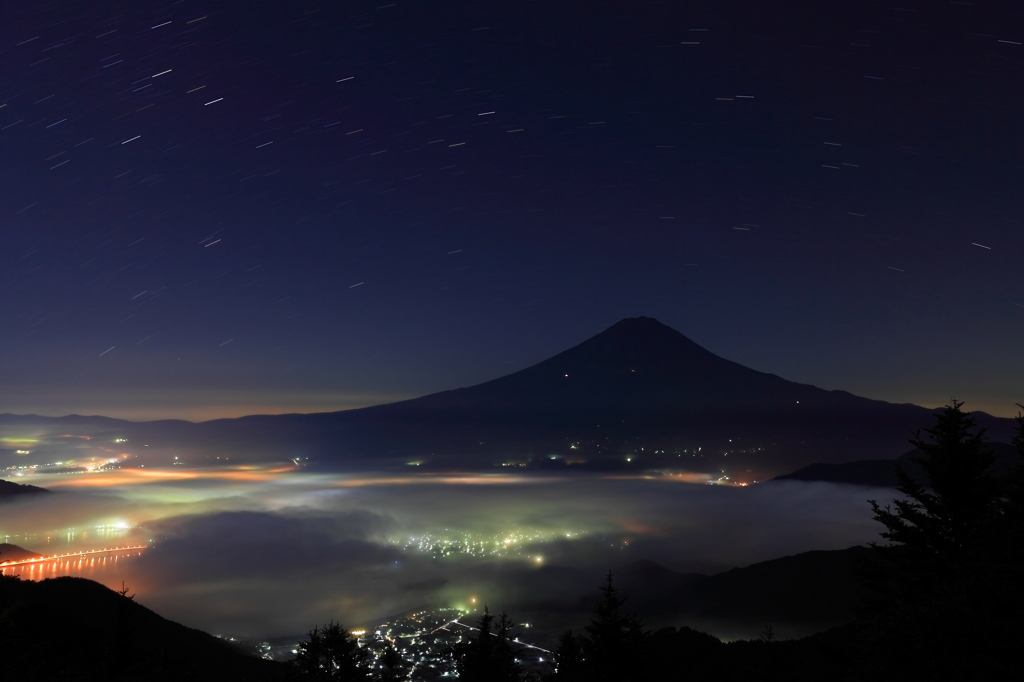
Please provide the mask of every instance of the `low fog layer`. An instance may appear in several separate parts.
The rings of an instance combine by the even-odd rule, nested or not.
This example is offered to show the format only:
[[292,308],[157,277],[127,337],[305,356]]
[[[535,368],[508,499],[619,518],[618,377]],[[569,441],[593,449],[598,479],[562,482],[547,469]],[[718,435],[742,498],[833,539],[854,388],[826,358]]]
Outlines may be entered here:
[[877,539],[878,527],[870,518],[866,498],[889,499],[893,491],[814,483],[782,482],[739,488],[688,484],[665,478],[526,475],[331,475],[253,469],[143,471],[125,470],[75,476],[33,477],[33,482],[61,493],[5,506],[2,535],[111,524],[139,527],[125,535],[154,542],[140,557],[122,561],[98,578],[113,586],[128,583],[140,602],[168,618],[215,633],[254,637],[300,633],[332,618],[350,625],[363,624],[422,605],[469,607],[486,603],[495,611],[560,613],[582,626],[605,572],[645,558],[677,571],[711,573],[813,549],[839,549]]

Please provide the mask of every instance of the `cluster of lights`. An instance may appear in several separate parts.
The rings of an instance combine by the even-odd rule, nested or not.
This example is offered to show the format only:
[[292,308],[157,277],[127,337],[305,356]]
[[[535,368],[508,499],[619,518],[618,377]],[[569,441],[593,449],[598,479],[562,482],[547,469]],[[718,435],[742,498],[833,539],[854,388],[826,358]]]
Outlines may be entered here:
[[535,531],[529,533],[515,530],[494,535],[480,535],[469,533],[454,535],[441,535],[425,534],[398,540],[392,538],[391,543],[401,546],[405,550],[428,554],[437,559],[462,555],[480,558],[511,556],[524,556],[537,563],[542,563],[543,557],[528,552],[528,547],[535,544],[549,542],[559,539],[573,539],[581,536],[580,532],[549,532]]
[[[357,640],[360,646],[370,654],[370,668],[381,669],[384,664],[383,656],[392,648],[405,662],[407,669],[404,679],[418,682],[423,680],[448,679],[456,677],[451,652],[453,646],[476,636],[477,627],[459,621],[469,613],[459,608],[439,608],[419,611],[372,627],[359,627],[348,631]],[[525,656],[523,662],[532,664],[535,670],[548,670],[542,666],[550,652],[516,638],[516,642],[522,646]],[[265,658],[275,658],[269,644],[262,642],[259,646]],[[299,652],[296,648],[290,646],[287,653],[293,656]],[[522,628],[529,628],[530,624],[521,624]]]
[[[122,454],[117,456],[100,459],[92,457],[85,461],[69,460],[58,461],[41,464],[34,464],[9,466],[3,469],[7,476],[25,476],[34,473],[43,473],[46,469],[56,468],[73,469],[60,472],[45,472],[52,473],[79,474],[100,471],[104,471],[120,467],[130,455]],[[19,451],[18,454],[27,454],[31,451]]]
[[121,536],[125,531],[136,528],[122,519],[114,522],[85,527],[71,527],[38,533],[20,534],[7,534],[0,531],[0,538],[4,543],[23,544],[31,544],[42,543],[48,545],[52,544],[55,538],[62,538],[69,543],[75,540],[79,534],[86,536],[91,532],[103,540]]
[[[95,440],[93,436],[85,434],[61,433],[42,436],[0,436],[0,446],[8,448],[21,459],[21,463],[0,468],[0,476],[17,477],[35,474],[78,474],[96,471],[102,471],[121,466],[131,455],[120,450],[129,442],[125,437]],[[59,456],[61,460],[42,462],[25,462],[29,455],[48,457]]]
[[747,487],[749,483],[734,481],[727,475],[723,472],[722,476],[716,479],[707,480],[709,485],[729,486],[738,487]]

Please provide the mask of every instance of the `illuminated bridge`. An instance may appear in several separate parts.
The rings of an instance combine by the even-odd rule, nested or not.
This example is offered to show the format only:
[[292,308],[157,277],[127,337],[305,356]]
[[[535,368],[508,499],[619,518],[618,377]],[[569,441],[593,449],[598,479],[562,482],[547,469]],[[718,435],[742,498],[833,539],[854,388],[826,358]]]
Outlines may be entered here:
[[39,564],[56,561],[127,551],[134,551],[147,549],[148,545],[128,545],[121,546],[79,551],[31,558],[13,561],[0,562],[0,569],[8,567],[23,565]]

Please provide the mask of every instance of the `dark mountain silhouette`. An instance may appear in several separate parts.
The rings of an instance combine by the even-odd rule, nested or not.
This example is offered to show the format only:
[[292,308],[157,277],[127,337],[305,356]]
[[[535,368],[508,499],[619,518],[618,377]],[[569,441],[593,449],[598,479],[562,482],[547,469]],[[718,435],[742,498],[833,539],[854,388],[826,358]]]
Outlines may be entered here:
[[0,479],[0,503],[13,499],[26,497],[41,494],[49,493],[50,491],[36,486],[19,484]]
[[[932,422],[931,410],[908,404],[898,405],[796,383],[725,360],[650,317],[627,318],[580,344],[526,369],[474,386],[437,393],[410,400],[343,412],[246,417],[194,423],[174,421],[140,423],[97,421],[99,428],[131,434],[135,440],[166,449],[189,448],[211,461],[228,453],[235,459],[281,459],[301,457],[338,465],[379,467],[415,459],[431,466],[487,467],[502,462],[532,462],[533,466],[560,467],[569,462],[586,462],[590,467],[647,469],[673,467],[740,474],[757,481],[815,462],[835,463],[898,457],[915,430]],[[975,413],[995,440],[1010,440],[1014,421]],[[61,418],[79,426],[89,417]]]
[[[716,574],[682,573],[649,560],[640,560],[617,566],[612,570],[616,587],[627,600],[626,610],[641,615],[648,627],[687,626],[725,638],[757,638],[766,623],[771,623],[780,638],[802,637],[854,620],[865,594],[857,572],[873,557],[868,547],[853,547],[843,550],[810,551],[727,570]],[[511,598],[509,609],[523,619],[548,623],[548,639],[556,639],[565,627],[577,627],[594,608],[604,576],[594,575],[591,569],[551,565],[538,572],[528,591]]]
[[685,625],[726,637],[757,637],[765,623],[772,623],[779,636],[787,638],[804,636],[852,621],[861,605],[864,593],[856,572],[870,555],[870,548],[853,547],[845,550],[812,551],[758,563],[709,576],[679,573],[647,561],[620,567],[616,572],[616,583],[629,598],[629,608],[643,614],[654,624]]
[[40,557],[41,555],[35,552],[23,548],[17,545],[6,543],[0,543],[0,564],[10,561],[18,561]]
[[7,679],[56,680],[246,680],[281,680],[286,672],[283,665],[244,654],[226,642],[206,633],[166,620],[127,597],[87,579],[64,577],[35,582],[0,576],[0,660]]
[[[801,468],[791,473],[778,476],[775,480],[819,481],[878,487],[897,487],[899,483],[896,474],[896,464],[901,465],[914,479],[924,482],[924,471],[913,459],[923,453],[915,449],[906,453],[895,460],[865,460],[838,464],[816,463]],[[1015,447],[1007,443],[993,442],[991,446],[996,459],[994,469],[997,474],[1004,474],[1020,461]]]
[[[199,423],[194,435],[212,446],[244,442],[248,452],[304,454],[336,460],[393,457],[486,465],[503,458],[544,460],[552,455],[622,467],[629,456],[633,467],[683,466],[714,471],[728,463],[734,472],[744,467],[776,473],[815,461],[838,462],[874,457],[897,457],[914,429],[931,421],[930,409],[861,398],[844,391],[828,391],[753,370],[717,356],[652,318],[625,319],[581,344],[524,370],[475,386],[442,392],[410,400],[351,411],[304,415],[258,416]],[[1009,434],[1009,424],[999,424]]]
[[875,487],[895,487],[899,484],[895,471],[897,460],[889,459],[880,460],[864,460],[842,463],[813,463],[790,473],[779,476],[772,480],[818,481]]

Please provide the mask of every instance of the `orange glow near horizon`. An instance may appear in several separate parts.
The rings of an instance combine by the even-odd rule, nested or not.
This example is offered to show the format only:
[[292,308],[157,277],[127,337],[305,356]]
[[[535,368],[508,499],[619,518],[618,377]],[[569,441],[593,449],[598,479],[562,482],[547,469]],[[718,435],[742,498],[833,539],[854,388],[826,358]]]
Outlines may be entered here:
[[435,484],[452,485],[512,485],[530,483],[554,482],[556,479],[534,478],[520,475],[455,473],[430,473],[413,476],[396,477],[385,474],[376,474],[371,477],[354,478],[337,481],[334,485],[338,487],[362,487],[380,485],[431,485]]
[[0,564],[0,575],[17,576],[24,580],[38,581],[43,579],[70,576],[84,577],[97,581],[115,591],[117,579],[112,576],[101,575],[104,569],[115,566],[121,560],[139,557],[148,546],[141,545],[104,549],[93,553],[81,552]]
[[136,422],[170,419],[178,419],[196,422],[257,415],[302,414],[343,411],[410,399],[428,392],[388,391],[360,391],[346,392],[305,390],[293,387],[269,387],[262,389],[209,389],[202,391],[166,388],[148,389],[121,387],[100,388],[67,386],[57,389],[22,384],[12,389],[6,403],[0,399],[0,411],[58,417],[74,414],[99,415]]
[[[129,467],[88,472],[80,474],[37,474],[35,478],[38,483],[54,488],[92,488],[196,480],[217,480],[248,483],[259,483],[272,481],[299,469],[294,465],[273,464],[269,465],[243,465],[228,467],[186,469],[180,468],[161,468]],[[323,475],[334,479],[327,482],[331,487],[356,488],[372,486],[443,485],[485,486],[548,483],[558,482],[556,477],[537,477],[515,474],[483,474],[455,472],[427,473],[398,477],[385,473]]]
[[20,566],[32,564],[42,564],[51,562],[64,561],[76,558],[82,558],[89,556],[107,554],[118,552],[133,551],[140,551],[148,548],[148,545],[126,545],[90,550],[85,550],[46,556],[39,556],[18,560],[4,562],[0,562],[0,569],[8,567]]
[[48,477],[47,486],[55,488],[99,487],[153,483],[168,481],[175,481],[209,479],[245,482],[264,482],[297,469],[294,465],[276,465],[261,467],[248,465],[239,467],[199,469],[127,467],[118,469],[88,472],[70,477],[62,474],[39,474],[39,478]]
[[[79,474],[35,474],[33,483],[56,489],[96,488],[158,484],[205,480],[256,484],[282,480],[286,475],[301,470],[293,464],[268,464],[224,466],[207,468],[169,468],[126,467],[117,469],[92,470]],[[553,484],[563,480],[558,477],[503,473],[447,472],[419,472],[410,475],[398,476],[384,472],[358,473],[314,474],[320,485],[335,488],[363,488],[375,486],[422,486],[437,485],[460,486],[499,486]],[[713,477],[705,473],[682,472],[670,472],[662,474],[613,474],[597,476],[599,480],[658,480],[688,484],[707,485]],[[720,484],[729,485],[743,485],[730,481]]]
[[601,478],[607,480],[663,480],[691,484],[706,484],[714,478],[711,474],[681,471],[673,471],[660,474],[618,474],[606,475]]

